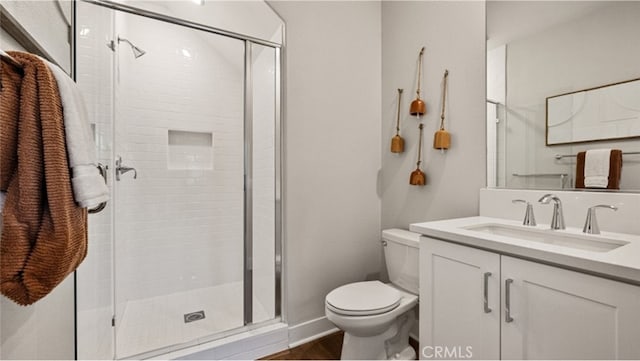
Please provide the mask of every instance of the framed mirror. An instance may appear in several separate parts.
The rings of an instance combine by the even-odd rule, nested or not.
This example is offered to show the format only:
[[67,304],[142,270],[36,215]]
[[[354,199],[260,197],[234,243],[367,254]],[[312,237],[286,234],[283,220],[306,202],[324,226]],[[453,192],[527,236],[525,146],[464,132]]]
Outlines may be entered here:
[[632,80],[554,96],[546,98],[546,145],[555,145],[605,140],[623,139],[636,137],[640,137],[640,78]]
[[[620,190],[640,192],[640,128],[640,93],[637,86],[640,75],[640,42],[636,40],[640,31],[640,1],[487,1],[487,170],[489,187],[541,189],[573,189],[576,181],[576,155],[580,152],[595,149],[619,149],[624,153]],[[587,105],[582,103],[585,97],[600,98],[588,106],[596,111],[586,123],[573,123],[570,130],[564,129],[565,137],[547,131],[547,99],[565,120],[550,120],[550,128],[563,128],[557,125],[575,117],[572,112]],[[589,127],[588,122],[611,126],[606,129],[577,130],[581,126]]]

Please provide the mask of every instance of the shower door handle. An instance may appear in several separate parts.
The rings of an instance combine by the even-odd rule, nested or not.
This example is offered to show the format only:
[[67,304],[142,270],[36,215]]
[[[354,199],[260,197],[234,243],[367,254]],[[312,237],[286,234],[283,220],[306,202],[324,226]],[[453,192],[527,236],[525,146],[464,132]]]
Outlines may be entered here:
[[[102,176],[105,182],[106,185],[107,181],[107,174],[108,166],[98,163],[97,167],[101,176]],[[91,214],[95,214],[100,212],[106,207],[107,203],[107,201],[100,203],[99,205],[94,208],[90,209],[88,209],[88,213]]]
[[120,156],[119,155],[115,162],[115,170],[116,180],[120,182],[120,175],[126,173],[133,170],[134,174],[133,179],[137,179],[137,171],[135,168],[131,167],[124,166],[122,163],[122,157]]

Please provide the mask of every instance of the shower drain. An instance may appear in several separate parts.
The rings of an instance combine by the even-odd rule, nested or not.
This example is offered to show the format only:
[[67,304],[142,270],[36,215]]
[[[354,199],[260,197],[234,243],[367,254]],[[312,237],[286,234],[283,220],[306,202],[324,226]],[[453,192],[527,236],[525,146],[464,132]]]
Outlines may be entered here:
[[184,314],[184,322],[187,323],[188,323],[200,320],[205,318],[205,314],[203,310],[194,312]]

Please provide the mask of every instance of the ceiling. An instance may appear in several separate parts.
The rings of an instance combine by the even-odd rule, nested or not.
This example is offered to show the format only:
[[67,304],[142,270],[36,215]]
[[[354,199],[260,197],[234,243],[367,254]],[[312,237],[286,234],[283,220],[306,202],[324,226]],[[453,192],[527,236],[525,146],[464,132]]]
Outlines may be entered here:
[[615,1],[487,1],[487,49],[491,49],[518,39],[544,30],[550,27],[584,16],[605,6],[611,6]]

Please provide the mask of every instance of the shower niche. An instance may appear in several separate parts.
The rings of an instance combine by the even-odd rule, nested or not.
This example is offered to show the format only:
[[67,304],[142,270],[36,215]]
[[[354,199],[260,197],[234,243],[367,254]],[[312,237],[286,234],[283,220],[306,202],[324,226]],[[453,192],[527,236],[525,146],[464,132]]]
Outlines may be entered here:
[[169,129],[167,136],[168,149],[167,150],[167,165],[168,169],[181,170],[189,169],[214,170],[213,145],[213,132],[207,132],[179,131]]
[[[204,6],[190,2],[115,2],[90,0],[76,2],[76,58],[77,82],[83,91],[95,128],[99,161],[109,166],[108,183],[113,197],[104,211],[89,218],[89,254],[77,273],[77,353],[79,359],[148,358],[200,345],[281,321],[280,160],[280,51],[284,24],[264,2],[206,2]],[[256,30],[245,16],[247,6],[258,7],[251,14],[265,14],[264,28]],[[137,177],[126,175],[116,179],[113,169],[119,157],[136,171]]]

